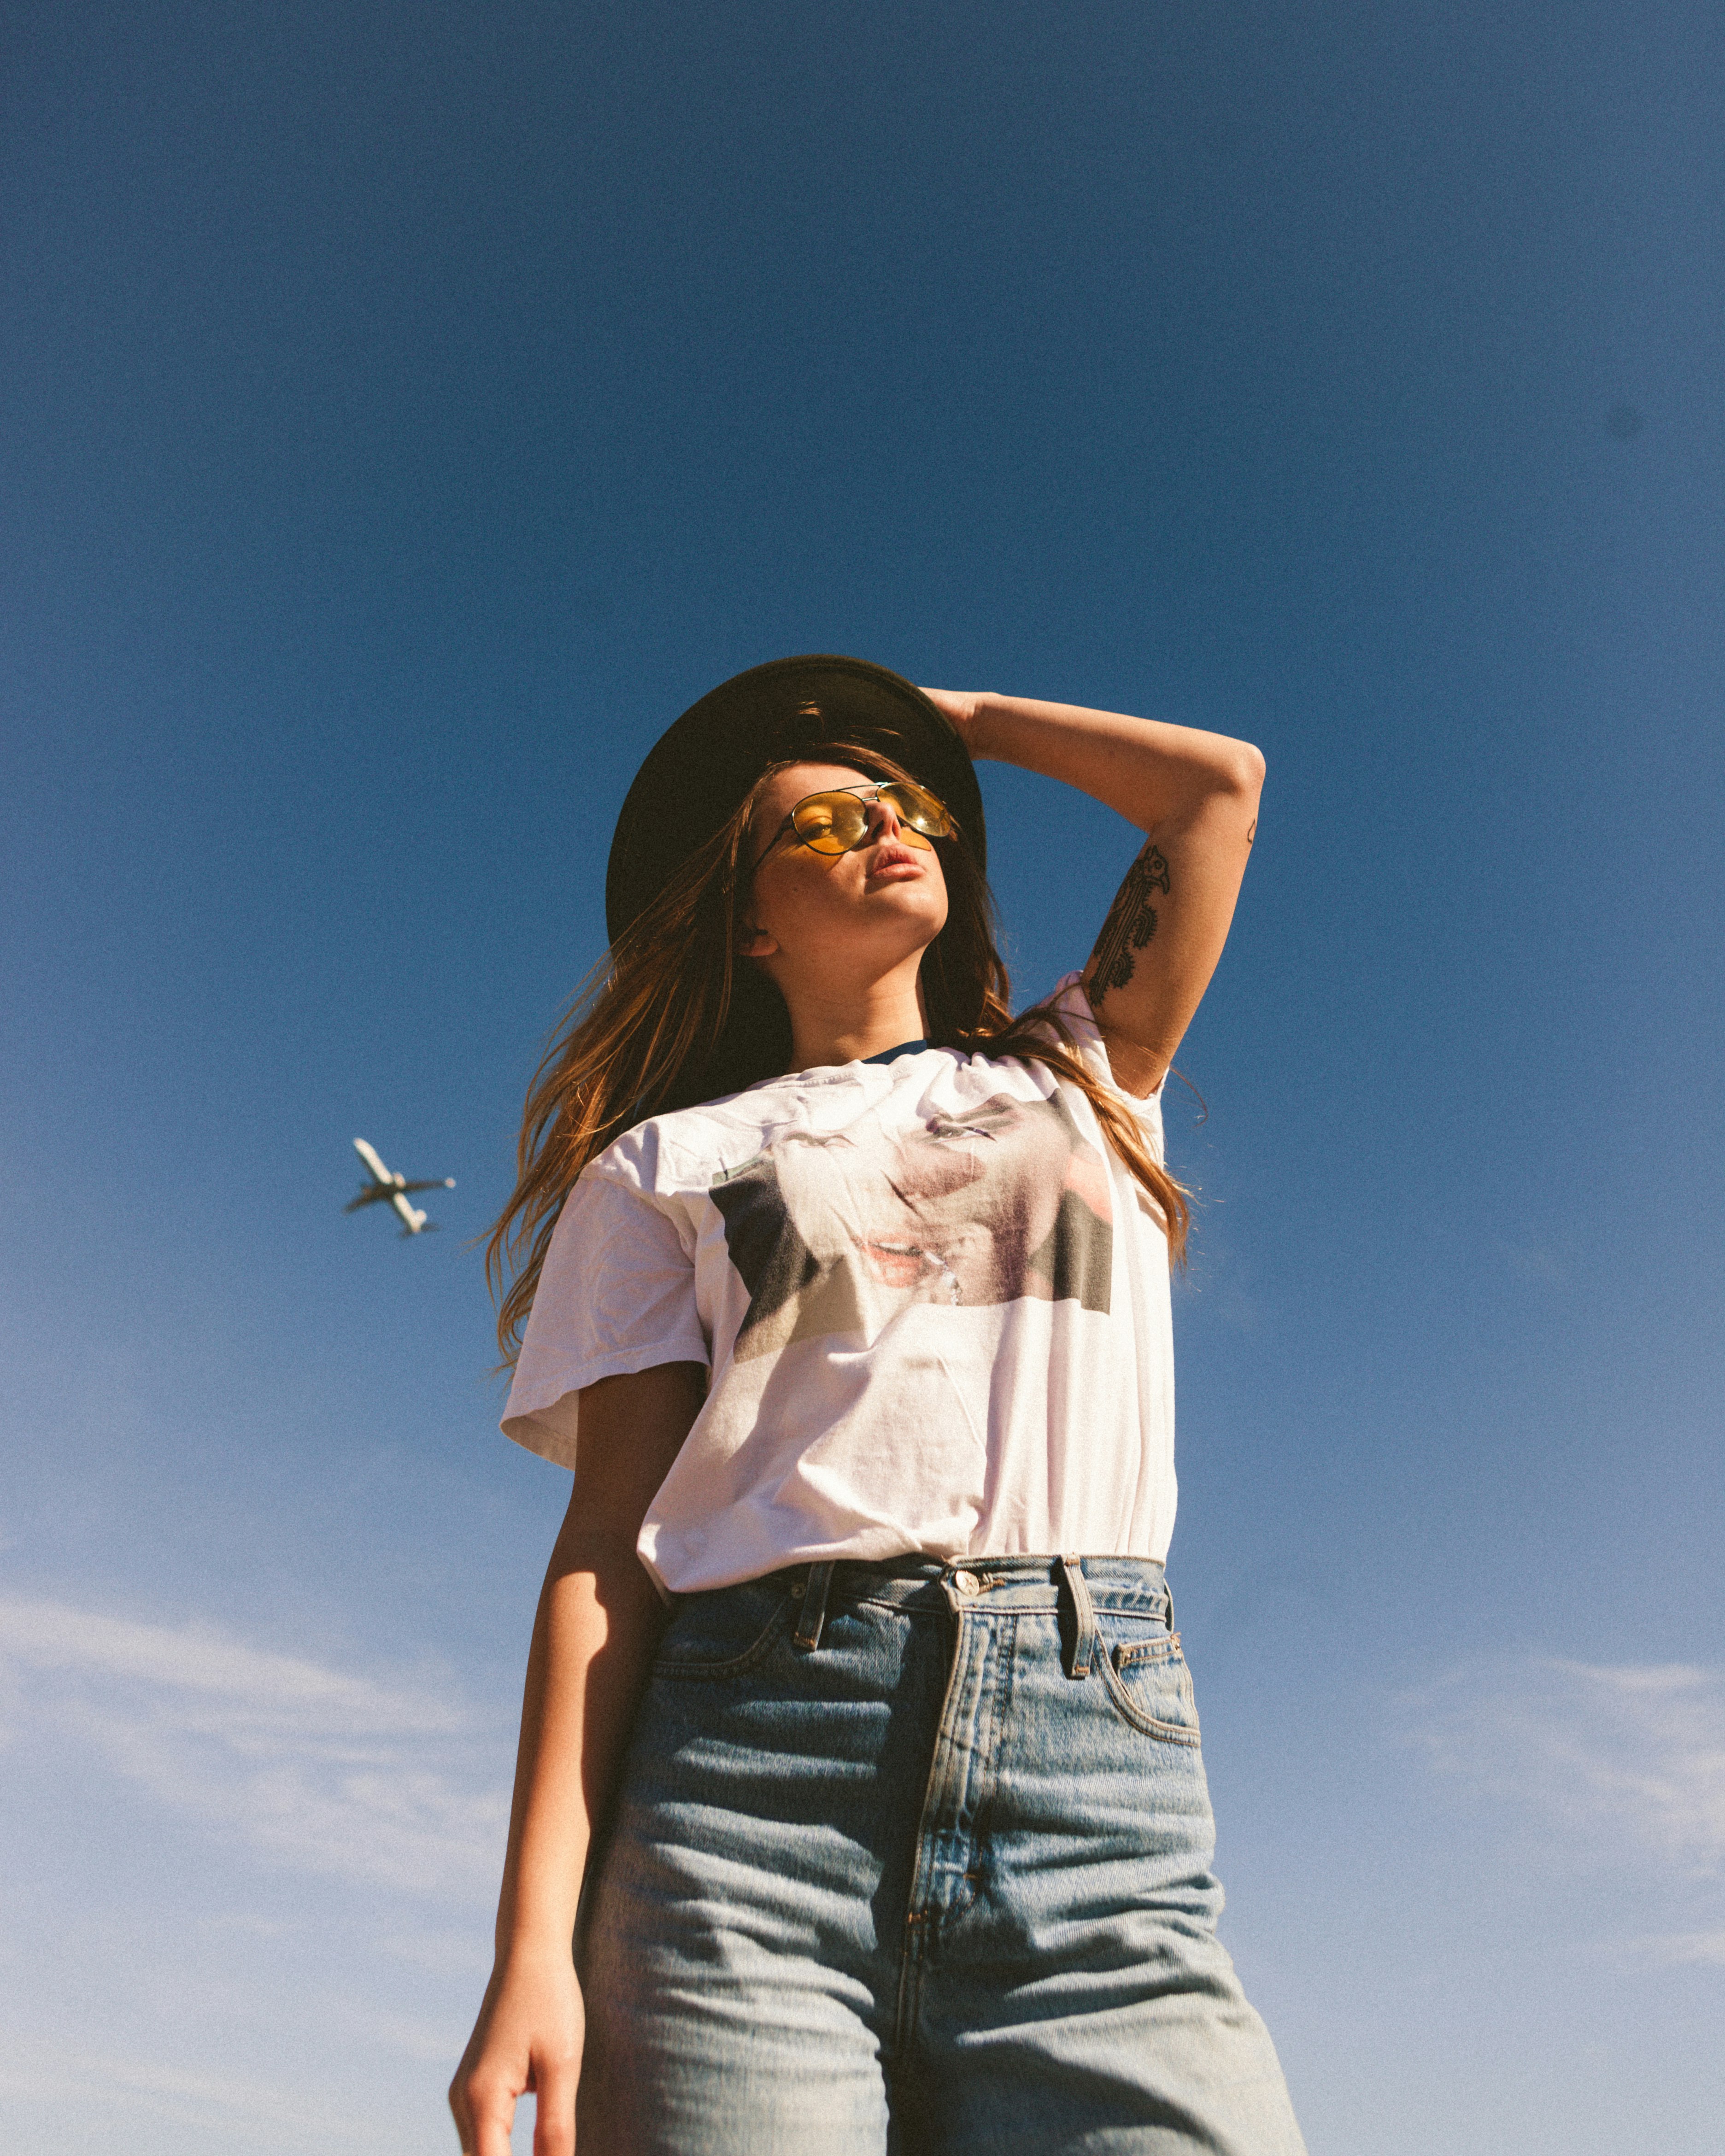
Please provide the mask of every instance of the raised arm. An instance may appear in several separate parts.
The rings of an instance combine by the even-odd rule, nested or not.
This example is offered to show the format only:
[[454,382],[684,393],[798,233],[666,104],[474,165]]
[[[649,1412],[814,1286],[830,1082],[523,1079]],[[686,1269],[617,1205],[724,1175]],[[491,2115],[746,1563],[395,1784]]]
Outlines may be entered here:
[[1159,1086],[1220,958],[1255,829],[1265,761],[1251,745],[1207,732],[1076,706],[993,694],[925,691],[954,721],[974,757],[1007,762],[1076,786],[1117,811],[1146,833],[1146,843],[1118,891],[1085,970],[1086,987],[1119,1084],[1143,1096]]
[[701,1404],[705,1373],[699,1364],[678,1363],[603,1380],[580,1393],[575,1488],[550,1561],[537,1610],[527,1667],[512,1812],[496,1925],[495,1966],[475,2026],[449,2094],[465,2156],[508,2156],[515,2103],[524,2092],[536,2094],[534,2156],[564,2156],[574,2148],[574,2109],[584,2024],[571,1944],[593,1825],[607,1804],[660,1626],[661,1604],[634,1552],[641,1521]]

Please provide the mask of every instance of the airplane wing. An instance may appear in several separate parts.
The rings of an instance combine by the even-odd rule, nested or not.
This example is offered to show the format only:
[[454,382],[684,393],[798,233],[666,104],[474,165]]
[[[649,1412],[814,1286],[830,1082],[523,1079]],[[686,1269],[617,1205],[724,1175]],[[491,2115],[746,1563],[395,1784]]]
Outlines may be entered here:
[[425,1225],[427,1216],[424,1212],[413,1208],[403,1193],[396,1190],[389,1199],[393,1209],[403,1221],[408,1235],[418,1235]]
[[384,1186],[373,1183],[366,1188],[343,1209],[344,1212],[350,1213],[366,1206],[389,1199],[392,1195],[391,1190]]
[[437,1188],[452,1188],[455,1187],[455,1178],[446,1178],[420,1180],[409,1180],[398,1187],[408,1193]]
[[364,1164],[378,1183],[385,1186],[393,1187],[393,1178],[374,1148],[364,1139],[357,1137],[353,1142],[354,1148]]

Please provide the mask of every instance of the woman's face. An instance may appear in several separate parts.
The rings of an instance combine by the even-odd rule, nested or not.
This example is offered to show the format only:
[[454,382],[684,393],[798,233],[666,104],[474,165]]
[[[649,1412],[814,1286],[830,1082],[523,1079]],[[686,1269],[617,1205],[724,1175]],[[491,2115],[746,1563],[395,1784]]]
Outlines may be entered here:
[[948,901],[939,854],[924,839],[906,840],[890,803],[867,803],[867,829],[861,843],[845,854],[819,854],[783,829],[792,807],[811,793],[873,785],[871,775],[849,767],[810,762],[778,773],[763,789],[750,830],[756,867],[750,910],[753,940],[743,942],[743,952],[761,959],[775,978],[787,972],[810,981],[850,976],[859,967],[881,971],[924,949],[946,923]]

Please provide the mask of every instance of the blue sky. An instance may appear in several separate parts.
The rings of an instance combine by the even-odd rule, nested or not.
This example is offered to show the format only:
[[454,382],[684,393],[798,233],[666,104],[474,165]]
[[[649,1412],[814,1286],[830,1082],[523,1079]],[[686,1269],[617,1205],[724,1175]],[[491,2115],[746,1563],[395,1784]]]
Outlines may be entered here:
[[[0,2087],[13,2148],[389,2155],[445,2145],[441,2091],[482,1985],[525,1636],[565,1481],[498,1436],[489,1308],[470,1239],[501,1205],[536,1045],[601,948],[603,864],[621,793],[656,733],[711,682],[782,651],[853,650],[932,682],[1085,701],[1245,734],[1271,764],[1260,841],[1228,956],[1180,1059],[1209,1115],[1170,1092],[1172,1151],[1204,1201],[1178,1324],[1182,1512],[1170,1568],[1204,1713],[1233,1950],[1279,2041],[1314,2156],[1712,2156],[1725,2110],[1725,1610],[1720,1569],[1722,394],[1721,19],[1701,5],[919,6],[64,5],[9,13],[0,88],[0,691],[5,735],[0,1624]],[[1133,844],[1106,811],[987,767],[992,862],[1022,995],[1082,959]],[[344,1216],[357,1132],[408,1173],[455,1175],[434,1239]]]

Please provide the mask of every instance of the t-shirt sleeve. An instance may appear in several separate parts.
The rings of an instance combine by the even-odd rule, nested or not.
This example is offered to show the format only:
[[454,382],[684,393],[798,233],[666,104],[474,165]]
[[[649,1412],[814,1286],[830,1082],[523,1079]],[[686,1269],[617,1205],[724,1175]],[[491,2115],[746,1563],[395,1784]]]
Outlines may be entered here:
[[1162,1087],[1146,1097],[1136,1095],[1120,1086],[1112,1071],[1105,1043],[1088,1000],[1081,972],[1063,975],[1049,998],[1070,1028],[1086,1064],[1136,1117],[1154,1158],[1161,1163],[1165,1158],[1161,1097]]
[[506,1436],[561,1466],[574,1467],[577,1418],[574,1394],[602,1378],[672,1362],[710,1363],[710,1350],[696,1302],[692,1228],[633,1183],[589,1169],[567,1197],[544,1262],[501,1424]]

